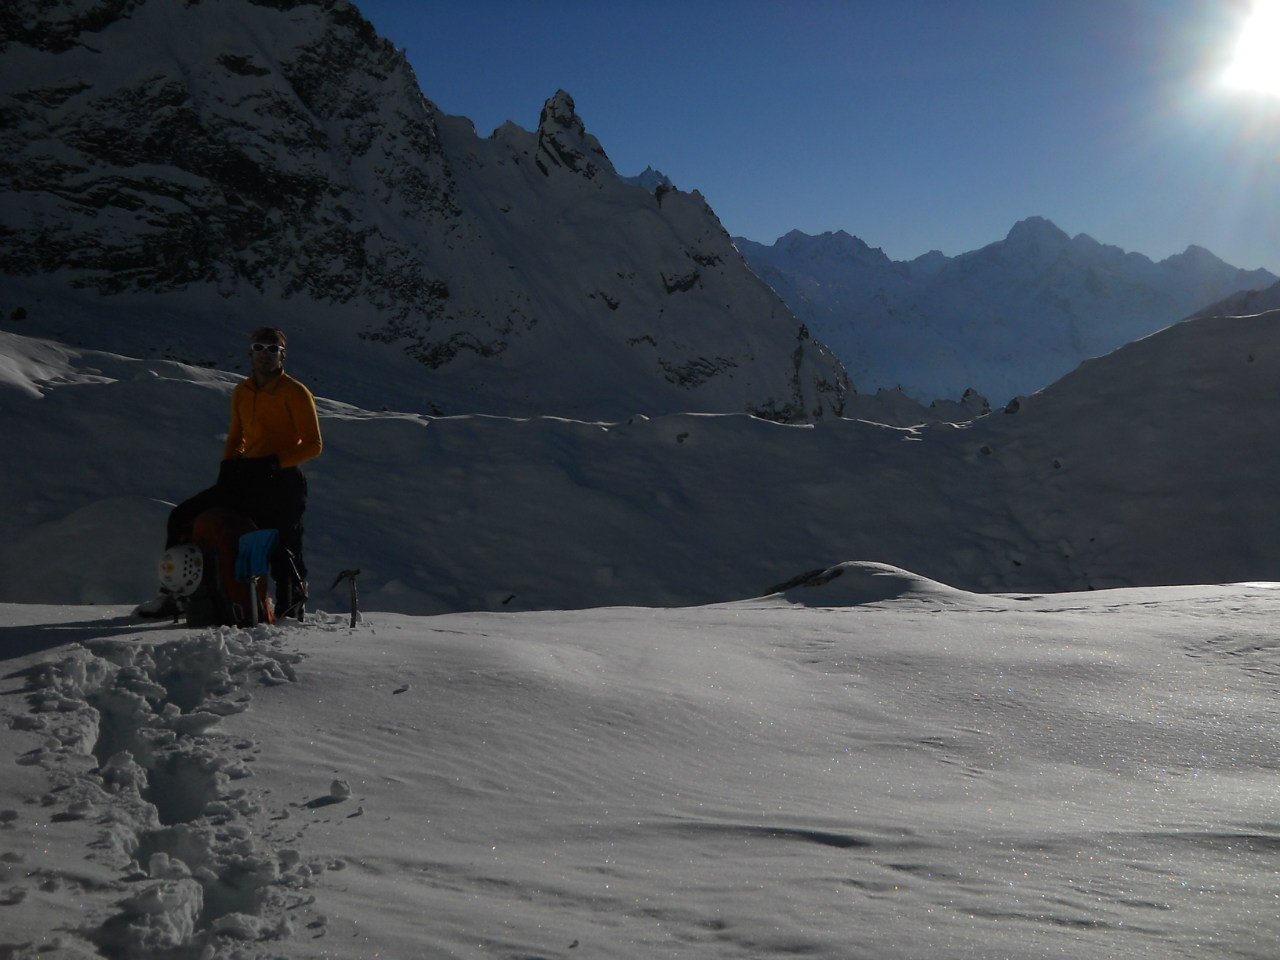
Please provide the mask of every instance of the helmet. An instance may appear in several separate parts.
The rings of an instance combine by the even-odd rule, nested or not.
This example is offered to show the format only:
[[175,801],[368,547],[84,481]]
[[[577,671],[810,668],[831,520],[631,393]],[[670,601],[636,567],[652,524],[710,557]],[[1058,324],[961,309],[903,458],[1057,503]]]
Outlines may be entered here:
[[159,564],[160,585],[165,592],[177,596],[189,596],[196,590],[202,579],[204,562],[201,550],[195,544],[186,544],[172,547],[164,553]]

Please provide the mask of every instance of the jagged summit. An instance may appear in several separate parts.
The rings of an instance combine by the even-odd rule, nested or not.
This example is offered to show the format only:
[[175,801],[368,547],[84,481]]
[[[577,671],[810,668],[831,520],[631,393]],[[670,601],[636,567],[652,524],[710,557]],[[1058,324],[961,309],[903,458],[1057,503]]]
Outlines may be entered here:
[[793,230],[779,238],[776,245],[799,257],[813,261],[829,261],[833,263],[889,263],[889,259],[880,248],[874,248],[861,239],[842,230],[825,232],[816,236],[810,236],[798,230]]
[[664,191],[673,189],[675,185],[666,175],[651,166],[646,166],[645,170],[635,176],[622,178],[627,182],[640,187],[650,193],[656,193],[660,188]]
[[614,169],[605,152],[596,138],[587,132],[584,124],[577,114],[574,101],[566,91],[560,90],[545,103],[541,112],[538,130],[540,168],[547,172],[547,165],[566,168],[589,179],[594,179],[602,170],[614,175]]
[[534,132],[508,124],[481,140],[468,119],[445,116],[422,92],[405,58],[349,4],[318,0],[96,3],[19,0],[0,22],[6,69],[0,79],[0,192],[6,213],[0,237],[1,317],[24,316],[21,329],[111,351],[130,345],[175,359],[235,368],[242,334],[266,316],[287,327],[317,391],[375,408],[608,418],[690,411],[746,411],[780,419],[815,418],[840,411],[847,383],[844,370],[744,263],[705,200],[695,193],[644,194],[619,176],[564,90],[549,97]]

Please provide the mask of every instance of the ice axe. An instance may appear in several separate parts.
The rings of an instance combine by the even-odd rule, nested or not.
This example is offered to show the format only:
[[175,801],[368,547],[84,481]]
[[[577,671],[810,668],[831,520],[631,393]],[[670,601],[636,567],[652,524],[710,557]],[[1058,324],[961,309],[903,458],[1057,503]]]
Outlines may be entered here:
[[348,569],[340,572],[331,586],[330,591],[335,590],[343,580],[349,580],[350,586],[350,605],[351,617],[350,624],[351,628],[355,628],[358,618],[358,603],[357,578],[361,573],[360,569]]

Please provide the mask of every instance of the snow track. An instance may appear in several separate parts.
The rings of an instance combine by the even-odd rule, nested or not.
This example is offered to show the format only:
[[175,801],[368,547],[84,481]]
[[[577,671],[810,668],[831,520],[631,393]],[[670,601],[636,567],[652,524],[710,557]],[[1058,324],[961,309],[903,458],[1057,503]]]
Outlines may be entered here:
[[[20,766],[38,768],[46,782],[37,802],[50,827],[86,820],[99,829],[93,857],[108,874],[84,883],[112,903],[108,916],[71,917],[55,944],[67,956],[97,955],[109,958],[189,958],[258,956],[258,943],[288,936],[295,927],[290,912],[309,901],[306,891],[326,865],[305,862],[296,850],[269,839],[268,819],[286,819],[288,812],[271,816],[251,781],[257,743],[219,732],[220,719],[250,709],[252,687],[291,683],[302,654],[288,650],[289,631],[261,626],[251,631],[228,628],[182,634],[167,640],[109,639],[73,646],[64,658],[29,669],[25,711],[9,709],[9,726],[38,736],[44,742],[17,758]],[[32,869],[23,853],[9,853],[4,866],[26,867],[27,883],[11,884],[2,893],[10,905],[78,880]],[[36,956],[31,943],[4,943],[3,956]],[[0,822],[8,829],[31,816],[24,810],[0,811]]]

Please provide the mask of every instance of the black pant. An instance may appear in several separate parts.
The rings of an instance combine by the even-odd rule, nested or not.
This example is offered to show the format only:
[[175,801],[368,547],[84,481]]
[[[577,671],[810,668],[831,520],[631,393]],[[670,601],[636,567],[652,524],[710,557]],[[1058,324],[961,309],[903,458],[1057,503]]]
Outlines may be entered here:
[[307,569],[302,555],[303,521],[307,497],[307,481],[298,467],[278,469],[269,476],[231,482],[222,481],[181,503],[170,512],[167,525],[166,549],[189,540],[195,519],[208,509],[229,509],[245,514],[261,529],[277,529],[279,539],[270,559],[271,573],[279,592],[288,584],[306,583]]

